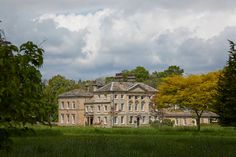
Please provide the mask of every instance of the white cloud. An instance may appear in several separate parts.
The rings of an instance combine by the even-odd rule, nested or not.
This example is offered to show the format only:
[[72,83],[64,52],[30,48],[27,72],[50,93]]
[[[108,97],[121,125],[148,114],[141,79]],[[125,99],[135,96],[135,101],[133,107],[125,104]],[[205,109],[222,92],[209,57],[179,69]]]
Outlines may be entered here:
[[[52,0],[44,3],[40,2],[35,3],[20,3],[12,0],[4,1],[4,6],[9,6],[4,8],[0,6],[0,14],[12,19],[7,25],[10,31],[10,38],[18,42],[23,38],[29,40],[35,39],[41,41],[46,38],[47,40],[44,46],[46,52],[45,57],[45,66],[44,73],[46,77],[54,75],[60,72],[73,78],[78,75],[83,78],[96,77],[100,75],[113,73],[115,71],[132,68],[139,65],[155,70],[156,67],[174,64],[180,65],[190,73],[202,72],[216,69],[223,66],[226,57],[227,45],[226,38],[235,39],[232,35],[235,31],[236,21],[236,9],[234,8],[236,1],[228,0],[223,1],[207,0],[192,1],[184,0],[177,1],[165,0],[155,0],[145,1],[141,0],[129,1],[122,0],[118,1],[110,0],[102,0],[98,3],[91,0],[83,1],[73,1],[67,2],[60,0],[56,2]],[[16,10],[9,14],[7,10]],[[23,37],[19,32],[26,32]],[[32,14],[28,13],[33,10]],[[22,0],[26,2],[30,0]],[[27,19],[35,19],[34,21]],[[15,6],[12,5],[14,1]]]

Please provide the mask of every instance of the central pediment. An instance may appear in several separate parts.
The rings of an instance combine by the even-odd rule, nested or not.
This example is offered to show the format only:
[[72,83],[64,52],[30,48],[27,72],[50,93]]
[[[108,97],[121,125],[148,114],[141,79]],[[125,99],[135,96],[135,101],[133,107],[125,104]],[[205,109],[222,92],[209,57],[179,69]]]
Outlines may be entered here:
[[146,92],[146,90],[139,85],[137,85],[129,89],[129,92]]

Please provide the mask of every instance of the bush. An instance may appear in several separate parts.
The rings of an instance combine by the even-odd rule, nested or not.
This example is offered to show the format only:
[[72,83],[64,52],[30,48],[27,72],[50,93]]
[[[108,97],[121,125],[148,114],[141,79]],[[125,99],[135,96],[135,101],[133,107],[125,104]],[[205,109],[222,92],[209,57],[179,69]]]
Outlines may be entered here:
[[173,121],[169,119],[163,119],[162,121],[156,120],[158,121],[151,122],[151,126],[154,127],[168,126],[169,126],[173,127],[174,125],[174,121]]

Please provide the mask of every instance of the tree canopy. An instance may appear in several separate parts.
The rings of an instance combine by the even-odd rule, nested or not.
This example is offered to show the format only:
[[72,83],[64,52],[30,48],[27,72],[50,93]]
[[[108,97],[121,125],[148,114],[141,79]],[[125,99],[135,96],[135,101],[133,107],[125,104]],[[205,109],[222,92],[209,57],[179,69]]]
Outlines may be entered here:
[[179,76],[174,76],[165,78],[159,87],[159,91],[156,96],[155,99],[155,103],[157,104],[157,108],[159,109],[166,108],[170,107],[174,105],[178,105],[183,108],[186,108],[190,110],[195,114],[197,123],[198,130],[200,130],[200,119],[204,111],[210,110],[215,102],[216,91],[217,83],[219,75],[219,72],[213,72],[203,75],[191,75],[187,77]]
[[230,42],[230,46],[229,57],[227,63],[222,72],[222,74],[219,80],[218,85],[218,92],[217,103],[215,107],[216,111],[220,117],[220,122],[222,125],[231,126],[236,126],[236,51],[234,48],[235,44],[231,41],[228,42]]
[[39,70],[43,63],[43,50],[33,43],[29,42],[22,44],[19,48],[13,44],[2,42],[0,45],[0,67],[1,71],[0,80],[0,124],[2,123],[7,124],[20,123],[24,124],[28,122],[30,123],[34,123],[40,119],[39,109],[42,93],[42,89],[41,74]]
[[80,86],[76,81],[67,79],[63,76],[59,75],[55,75],[57,76],[54,76],[50,79],[44,83],[43,94],[43,102],[46,104],[47,108],[47,109],[44,116],[47,118],[49,123],[51,122],[49,121],[56,121],[58,117],[57,114],[58,107],[57,100],[58,95],[64,92],[74,89],[79,88]]

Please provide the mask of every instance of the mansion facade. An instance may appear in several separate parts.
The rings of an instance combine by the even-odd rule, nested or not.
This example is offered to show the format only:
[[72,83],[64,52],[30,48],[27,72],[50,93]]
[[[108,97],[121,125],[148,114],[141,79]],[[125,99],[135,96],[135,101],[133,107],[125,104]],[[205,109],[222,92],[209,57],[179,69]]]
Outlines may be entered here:
[[59,125],[79,125],[83,126],[98,125],[106,127],[118,126],[122,127],[123,126],[142,126],[149,125],[150,120],[154,120],[155,117],[152,113],[152,99],[157,91],[153,88],[143,83],[123,82],[112,82],[98,89],[94,86],[94,92],[89,92],[76,89],[59,95],[58,102],[59,100]]
[[[58,125],[65,126],[87,126],[116,127],[128,127],[149,126],[151,121],[159,120],[161,115],[156,114],[159,113],[153,108],[152,97],[156,94],[157,90],[152,87],[147,85],[143,83],[131,82],[126,82],[119,81],[115,82],[112,82],[104,86],[100,87],[96,85],[93,86],[93,91],[91,92],[81,90],[77,89],[61,94],[58,98],[59,106],[59,120]],[[169,110],[164,113],[164,117],[173,121],[176,126],[180,125],[189,126],[196,125],[196,121],[192,114],[188,111]],[[215,115],[211,113],[204,113],[201,119],[201,123],[211,123]]]

